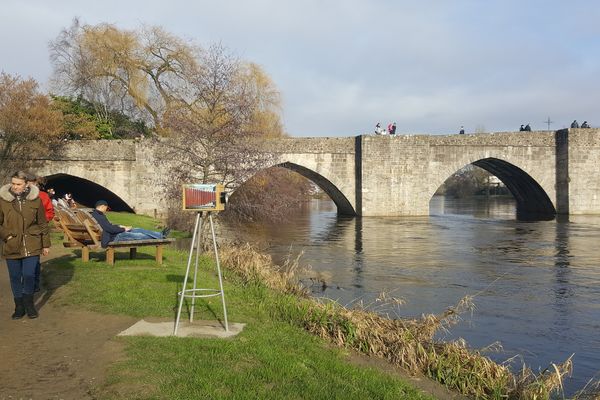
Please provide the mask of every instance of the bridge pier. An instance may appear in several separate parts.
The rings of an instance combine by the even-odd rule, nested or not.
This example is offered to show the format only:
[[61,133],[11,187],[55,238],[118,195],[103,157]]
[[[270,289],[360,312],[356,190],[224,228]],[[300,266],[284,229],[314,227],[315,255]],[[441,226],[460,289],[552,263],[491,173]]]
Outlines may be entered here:
[[600,161],[600,129],[567,129],[553,132],[515,132],[466,135],[432,136],[411,136],[407,135],[387,136],[360,136],[356,137],[357,183],[356,194],[357,214],[365,216],[412,216],[429,214],[429,200],[446,179],[460,169],[470,164],[484,168],[501,179],[517,200],[517,214],[519,219],[548,220],[559,214],[600,214],[600,174],[595,173]]

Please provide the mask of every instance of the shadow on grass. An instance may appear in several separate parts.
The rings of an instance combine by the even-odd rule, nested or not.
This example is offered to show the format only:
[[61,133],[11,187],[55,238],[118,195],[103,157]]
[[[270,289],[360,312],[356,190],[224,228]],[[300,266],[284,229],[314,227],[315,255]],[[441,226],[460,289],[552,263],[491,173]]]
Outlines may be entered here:
[[[125,248],[124,249],[116,250],[115,253],[115,263],[119,260],[123,260],[130,259],[130,254],[129,249]],[[106,262],[106,251],[102,250],[100,251],[90,251],[90,260],[97,260],[102,262]],[[155,255],[143,252],[137,252],[134,259],[139,260],[150,260],[155,261]],[[81,251],[77,250],[76,253],[81,258]]]
[[73,261],[75,261],[72,255],[64,255],[45,263],[42,269],[42,278],[43,290],[36,295],[36,306],[41,309],[55,293],[59,288],[69,283],[73,277],[75,266]]
[[[165,279],[169,282],[173,282],[177,283],[176,290],[174,293],[174,300],[175,306],[173,307],[174,317],[176,320],[179,307],[181,289],[185,276],[177,274],[168,274]],[[225,324],[221,317],[219,317],[213,308],[205,299],[205,297],[195,298],[194,305],[194,315],[204,310],[209,312],[215,320],[219,321],[221,324]],[[192,301],[192,297],[185,297],[182,308],[181,319],[183,320],[191,315]],[[193,281],[193,277],[189,277],[188,284],[188,289],[190,289]],[[199,291],[197,294],[201,295],[208,292]]]

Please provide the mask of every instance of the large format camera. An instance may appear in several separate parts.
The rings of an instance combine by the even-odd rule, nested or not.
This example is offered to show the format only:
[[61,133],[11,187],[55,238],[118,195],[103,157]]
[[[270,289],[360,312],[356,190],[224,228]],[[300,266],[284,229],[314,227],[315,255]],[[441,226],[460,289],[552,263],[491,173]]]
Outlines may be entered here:
[[224,190],[224,186],[221,184],[183,184],[183,211],[224,211],[228,198],[227,194]]

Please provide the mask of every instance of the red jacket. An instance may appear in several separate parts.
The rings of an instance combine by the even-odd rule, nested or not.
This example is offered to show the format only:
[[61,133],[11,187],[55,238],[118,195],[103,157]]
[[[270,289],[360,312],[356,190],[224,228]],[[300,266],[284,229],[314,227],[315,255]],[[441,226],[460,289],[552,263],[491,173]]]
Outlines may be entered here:
[[55,214],[53,206],[51,200],[49,196],[46,192],[40,190],[39,193],[39,197],[42,203],[45,213],[46,220],[49,222],[53,219]]

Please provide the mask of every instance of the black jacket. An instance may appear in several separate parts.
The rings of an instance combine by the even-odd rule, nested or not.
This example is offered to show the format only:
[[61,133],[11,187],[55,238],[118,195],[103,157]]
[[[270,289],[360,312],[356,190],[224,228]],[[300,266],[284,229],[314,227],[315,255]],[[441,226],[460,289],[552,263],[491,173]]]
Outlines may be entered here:
[[112,224],[107,218],[105,214],[96,209],[91,212],[92,217],[96,220],[102,229],[101,245],[104,249],[107,247],[109,242],[113,241],[116,235],[119,233],[125,232],[125,229],[117,225]]

